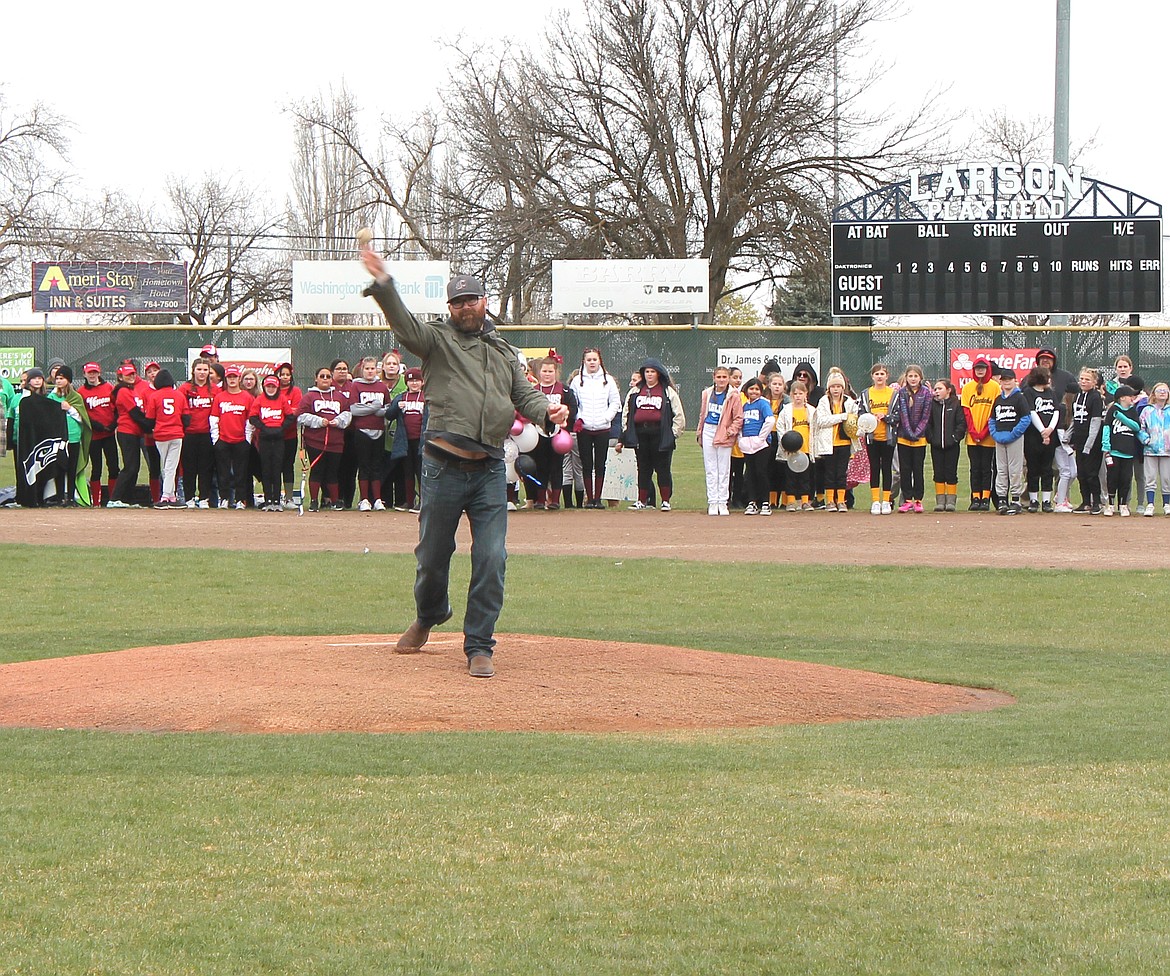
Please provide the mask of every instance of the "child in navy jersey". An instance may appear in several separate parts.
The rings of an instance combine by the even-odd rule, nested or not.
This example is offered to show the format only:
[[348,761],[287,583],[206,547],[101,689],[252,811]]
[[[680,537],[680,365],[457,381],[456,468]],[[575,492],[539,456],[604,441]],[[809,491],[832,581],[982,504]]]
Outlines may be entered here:
[[1017,387],[1015,371],[1004,368],[999,374],[1000,393],[993,402],[989,419],[989,432],[995,442],[996,476],[996,492],[1000,500],[998,510],[1000,515],[1014,515],[1022,511],[1021,498],[1023,487],[1024,432],[1031,423],[1031,411],[1027,400]]

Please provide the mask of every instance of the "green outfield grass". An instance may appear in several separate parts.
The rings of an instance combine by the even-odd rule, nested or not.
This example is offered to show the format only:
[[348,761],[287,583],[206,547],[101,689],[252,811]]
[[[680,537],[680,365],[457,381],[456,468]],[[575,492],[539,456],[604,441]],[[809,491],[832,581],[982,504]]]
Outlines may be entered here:
[[[805,660],[1008,690],[1019,703],[987,714],[697,734],[591,736],[519,734],[256,736],[0,731],[0,974],[160,974],[617,973],[1161,974],[1170,969],[1170,819],[1167,617],[1170,574],[734,566],[516,556],[510,561],[508,600],[500,630],[653,642]],[[286,633],[398,632],[412,616],[410,556],[5,548],[4,662],[194,639]],[[455,593],[466,584],[467,560],[457,556]],[[84,559],[83,582],[61,570]]]

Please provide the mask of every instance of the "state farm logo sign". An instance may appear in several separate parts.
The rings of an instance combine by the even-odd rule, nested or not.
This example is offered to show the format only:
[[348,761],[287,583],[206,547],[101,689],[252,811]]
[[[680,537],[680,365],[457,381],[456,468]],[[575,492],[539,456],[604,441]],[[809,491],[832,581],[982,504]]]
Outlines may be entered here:
[[950,379],[960,391],[963,384],[974,378],[973,369],[975,361],[982,358],[992,363],[994,373],[1003,368],[1010,368],[1015,372],[1021,384],[1029,371],[1036,365],[1037,348],[1029,349],[952,349],[950,355]]
[[553,261],[551,312],[562,315],[606,314],[706,313],[710,311],[709,282],[709,262],[705,259],[675,260]]

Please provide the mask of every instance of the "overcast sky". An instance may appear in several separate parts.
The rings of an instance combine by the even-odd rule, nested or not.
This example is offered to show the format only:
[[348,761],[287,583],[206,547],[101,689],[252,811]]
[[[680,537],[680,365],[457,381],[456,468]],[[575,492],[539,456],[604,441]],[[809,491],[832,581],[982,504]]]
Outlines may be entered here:
[[[40,100],[73,121],[71,160],[90,188],[109,186],[157,199],[170,173],[197,179],[209,171],[238,176],[284,201],[292,149],[292,128],[284,107],[345,81],[374,124],[380,111],[403,116],[429,102],[447,74],[442,42],[457,35],[484,40],[502,54],[512,44],[535,40],[547,18],[548,4],[517,0],[509,4],[440,0],[423,4],[315,5],[210,1],[186,8],[136,2],[97,4],[60,0],[46,9],[30,3],[7,3],[3,18],[6,40],[0,76],[8,101],[16,107]],[[872,94],[875,104],[909,108],[931,89],[946,88],[946,111],[970,119],[1001,108],[1014,117],[1052,116],[1056,0],[984,0],[974,3],[904,0],[902,18],[872,28],[872,57],[888,67]],[[1071,129],[1074,144],[1094,135],[1098,144],[1086,159],[1085,174],[1125,187],[1164,204],[1170,201],[1164,112],[1165,42],[1170,22],[1164,0],[1072,0]],[[561,5],[579,10],[578,0]]]

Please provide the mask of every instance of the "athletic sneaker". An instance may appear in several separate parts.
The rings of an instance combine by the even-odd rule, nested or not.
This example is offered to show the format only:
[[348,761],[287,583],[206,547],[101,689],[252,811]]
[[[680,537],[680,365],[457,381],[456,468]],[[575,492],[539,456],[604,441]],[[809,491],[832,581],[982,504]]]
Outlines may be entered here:
[[1068,514],[1074,511],[1072,506],[1066,502],[1062,502],[1055,505],[1052,510],[1058,514]]
[[1128,505],[1119,505],[1119,517],[1130,517],[1131,513]]
[[716,516],[719,514],[717,505],[712,504],[708,506],[707,512],[708,516]]
[[246,510],[247,506],[243,501],[240,501],[235,504],[235,510],[242,511]]
[[1099,516],[1103,514],[1103,508],[1098,504],[1092,506],[1089,510],[1089,514],[1093,516]]
[[744,511],[744,515],[753,516],[760,514],[760,510],[756,503],[754,502],[749,502]]
[[506,510],[509,512],[513,512],[517,511],[517,507],[514,502],[508,501],[506,505]]
[[205,499],[200,499],[197,504],[197,508],[202,510],[206,510],[211,508],[210,502]]
[[1147,503],[1143,510],[1143,515],[1146,517],[1150,517],[1154,516],[1155,512],[1153,503]]
[[876,501],[871,504],[870,513],[872,515],[880,515],[882,512],[882,506],[880,501]]
[[916,500],[913,504],[913,509],[915,513],[921,514],[924,510],[923,505],[921,500]]
[[197,503],[195,499],[190,499],[185,503],[185,507],[189,509],[193,509],[197,508]]
[[647,505],[639,500],[634,502],[629,506],[629,510],[640,511],[647,509]]
[[337,501],[332,504],[332,510],[336,512],[340,512],[345,510],[344,502]]
[[910,513],[914,511],[914,505],[913,501],[906,500],[902,505],[898,507],[897,511],[900,513]]
[[171,508],[170,501],[161,498],[153,504],[153,508],[157,510],[165,510]]
[[1035,500],[1031,500],[1027,507],[1027,513],[1037,513],[1040,509],[1039,502]]
[[364,498],[359,502],[358,509],[359,512],[368,512],[372,511],[372,506],[369,500]]
[[772,510],[770,505],[767,501],[761,504],[759,515],[764,516],[772,516]]
[[837,512],[837,506],[835,502],[828,502],[825,507],[825,511],[830,512]]
[[386,507],[382,499],[378,499],[373,502],[373,511],[385,511]]
[[[399,504],[393,506],[393,511],[404,513],[408,511],[407,506]],[[515,510],[513,504],[513,508],[508,510]]]
[[892,514],[893,510],[891,502],[884,501],[880,503],[881,505],[881,514],[884,515]]
[[729,516],[729,510],[727,505],[721,504],[717,506],[717,515],[722,516]]
[[1111,517],[1114,513],[1114,509],[1111,504],[1107,504],[1102,507],[1100,514],[1106,517]]
[[815,510],[815,506],[811,503],[802,503],[799,509],[803,512],[806,512]]
[[1087,503],[1083,502],[1071,511],[1075,513],[1082,514],[1091,513],[1091,506]]
[[1041,506],[1041,513],[1052,513],[1054,510],[1053,504],[1049,501],[1044,501]]
[[786,511],[791,512],[795,512],[799,510],[797,503],[789,503],[786,507]]
[[660,510],[663,512],[671,512],[671,505],[669,501],[664,501],[661,503]]
[[317,513],[319,510],[319,505],[318,501],[314,500],[309,502],[308,511],[311,513]]
[[420,508],[418,504],[416,504],[407,510],[409,514],[416,514],[416,515],[420,513]]

